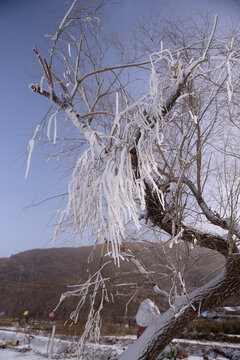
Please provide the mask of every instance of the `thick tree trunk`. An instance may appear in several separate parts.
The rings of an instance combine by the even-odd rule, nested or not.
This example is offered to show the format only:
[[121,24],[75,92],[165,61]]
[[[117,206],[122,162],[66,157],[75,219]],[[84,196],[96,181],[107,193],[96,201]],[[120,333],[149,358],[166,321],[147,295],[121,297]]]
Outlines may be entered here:
[[120,360],[155,360],[158,355],[185,326],[202,312],[210,309],[222,303],[227,298],[240,290],[240,254],[234,254],[226,260],[225,269],[214,279],[205,285],[186,296],[179,297],[176,301],[174,305],[147,328],[140,338],[133,344],[120,356]]

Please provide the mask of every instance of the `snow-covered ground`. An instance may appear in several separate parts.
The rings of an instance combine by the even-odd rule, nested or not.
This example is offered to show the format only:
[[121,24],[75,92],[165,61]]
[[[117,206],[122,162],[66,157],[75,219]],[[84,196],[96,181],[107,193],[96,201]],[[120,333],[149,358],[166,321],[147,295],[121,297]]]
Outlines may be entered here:
[[[3,360],[13,360],[17,359],[26,360],[43,360],[43,356],[37,354],[32,351],[26,352],[21,352],[16,350],[8,349],[1,349],[0,352],[0,359]],[[76,360],[76,359],[77,358],[73,359]]]
[[[28,333],[27,329],[23,332],[13,329],[0,329],[0,360],[12,360],[16,359],[27,360],[41,360],[49,357],[50,345],[50,337],[39,334]],[[175,352],[179,357],[176,359],[201,360],[206,359],[206,355],[209,360],[228,360],[226,359],[236,360],[240,360],[240,344],[202,341],[178,339],[174,339],[173,344]],[[101,344],[87,344],[84,359],[85,360],[95,359],[100,360],[115,360],[125,350],[128,345],[137,338],[134,336],[128,336],[124,337],[106,337],[101,339]],[[54,340],[52,359],[76,360],[77,357],[76,352],[77,348],[75,343],[70,340],[64,340],[56,337]]]
[[[40,355],[39,355],[31,351],[29,353],[25,353],[19,352],[13,350],[7,349],[8,350],[4,350],[0,351],[1,360],[13,360],[17,359],[26,360],[42,360],[47,357]],[[185,359],[192,360],[203,360],[203,357],[195,356],[189,356],[189,357]],[[226,360],[226,358],[220,357],[218,357],[218,360]],[[76,357],[72,358],[68,358],[68,360],[76,360]]]

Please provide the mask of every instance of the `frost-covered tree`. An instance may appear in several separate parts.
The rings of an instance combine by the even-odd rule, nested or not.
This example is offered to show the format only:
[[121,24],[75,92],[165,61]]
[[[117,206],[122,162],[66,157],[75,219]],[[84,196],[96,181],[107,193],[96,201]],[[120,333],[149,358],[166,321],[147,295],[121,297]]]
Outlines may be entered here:
[[[152,291],[169,300],[169,307],[120,358],[125,359],[154,359],[179,331],[202,312],[219,304],[240,289],[240,256],[239,252],[240,230],[239,220],[240,192],[239,137],[240,133],[239,110],[240,41],[239,32],[232,30],[227,37],[217,37],[217,17],[197,28],[193,22],[172,24],[154,19],[145,23],[135,37],[133,49],[126,53],[117,37],[109,37],[104,32],[101,15],[104,10],[105,1],[74,1],[53,36],[48,35],[50,49],[46,58],[34,47],[42,73],[39,83],[30,85],[32,91],[46,98],[51,104],[51,115],[37,126],[28,148],[27,173],[35,141],[45,136],[53,143],[52,156],[56,155],[72,173],[68,187],[67,196],[63,196],[62,207],[54,235],[54,241],[63,226],[72,228],[76,236],[86,233],[102,245],[106,255],[101,263],[98,271],[90,276],[88,281],[63,295],[61,301],[70,295],[79,296],[79,304],[71,316],[73,320],[77,319],[79,311],[89,296],[91,311],[80,345],[81,350],[86,337],[99,336],[100,313],[105,301],[111,301],[107,286],[109,279],[103,276],[103,269],[113,261],[118,267],[124,259],[133,261],[143,279],[153,281],[152,275],[140,260],[132,253],[127,241],[134,230],[134,238],[139,241],[144,226],[145,239],[168,243],[175,251],[178,259],[178,244],[189,244],[188,251],[197,246],[217,251],[226,259],[224,267],[215,278],[192,292],[187,289],[182,265],[167,266],[172,272],[172,286],[168,294],[154,284]],[[96,308],[96,295],[101,293],[101,300]]]

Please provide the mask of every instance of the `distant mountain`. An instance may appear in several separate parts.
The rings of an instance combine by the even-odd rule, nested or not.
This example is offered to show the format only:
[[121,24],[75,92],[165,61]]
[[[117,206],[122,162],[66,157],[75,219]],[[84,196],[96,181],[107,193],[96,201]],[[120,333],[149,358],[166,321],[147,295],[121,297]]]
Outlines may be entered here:
[[[94,273],[107,258],[103,256],[103,249],[100,244],[91,256],[93,248],[89,246],[74,248],[64,248],[36,249],[19,253],[8,258],[0,258],[0,312],[4,310],[7,316],[17,317],[27,309],[32,317],[41,318],[47,318],[48,314],[56,305],[62,293],[69,290],[68,285],[74,285],[88,279],[89,273]],[[223,266],[223,258],[215,253],[196,248],[191,257],[185,261],[188,252],[187,248],[182,247],[182,261],[185,262],[187,284],[190,290],[207,280],[215,275],[214,270]],[[139,256],[147,268],[152,271],[154,281],[163,289],[169,289],[171,285],[168,273],[163,276],[164,264],[175,261],[172,250],[167,247],[145,243],[132,243],[131,247],[132,251]],[[112,277],[112,281],[108,283],[109,293],[116,294],[116,284],[128,280],[139,285],[143,279],[137,274],[135,266],[131,262],[123,261],[120,268],[111,264],[107,265],[103,270],[104,277]],[[106,321],[117,321],[124,316],[125,304],[130,298],[135,288],[130,288],[124,292],[124,288],[118,287],[119,296],[114,296],[114,302],[108,303],[102,313]],[[138,305],[144,298],[149,297],[163,310],[169,306],[162,298],[154,294],[152,290],[153,286],[147,284],[138,291],[137,295],[130,303],[128,307],[128,318],[134,317]],[[67,319],[79,299],[75,297],[67,300],[62,304],[56,314],[56,318]],[[240,294],[226,302],[228,306],[239,305]],[[88,313],[87,307],[80,315],[84,320]],[[144,251],[141,250],[144,245]]]
[[[37,317],[42,317],[47,315],[57,304],[61,294],[68,290],[67,285],[75,284],[87,278],[88,258],[91,251],[91,247],[83,247],[79,248],[64,248],[36,249],[19,253],[8,258],[0,258],[0,309],[11,316],[22,314],[24,310],[28,309],[31,314]],[[61,315],[71,310],[67,307],[60,310]]]

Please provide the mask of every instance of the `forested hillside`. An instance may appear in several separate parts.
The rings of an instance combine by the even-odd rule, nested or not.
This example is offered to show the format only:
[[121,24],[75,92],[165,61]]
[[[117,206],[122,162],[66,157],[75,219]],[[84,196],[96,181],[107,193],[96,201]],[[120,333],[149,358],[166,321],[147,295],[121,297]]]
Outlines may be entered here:
[[[99,245],[91,257],[93,248],[89,246],[74,248],[63,248],[37,249],[23,252],[10,257],[0,259],[0,311],[4,311],[6,316],[13,317],[21,316],[25,310],[29,311],[30,316],[34,318],[48,318],[48,314],[55,308],[62,293],[67,291],[69,285],[74,285],[87,280],[88,276],[98,269],[101,264],[107,261],[109,257],[103,256],[103,248]],[[128,305],[127,319],[133,319],[140,301],[147,297],[153,299],[163,312],[169,305],[163,298],[152,291],[152,284],[143,284],[132,262],[123,261],[120,268],[111,263],[103,269],[106,279],[111,272],[111,281],[108,286],[109,294],[109,302],[103,310],[103,317],[108,323],[119,321],[125,317],[125,305],[136,291],[136,295]],[[132,250],[141,260],[147,269],[152,272],[153,280],[162,289],[169,290],[170,284],[170,276],[164,269],[167,261],[174,261],[173,250],[162,246],[146,243],[135,243],[130,246]],[[187,277],[188,288],[193,289],[211,277],[215,275],[214,270],[222,266],[223,260],[220,255],[209,256],[209,251],[196,248],[194,257],[186,260],[186,272],[192,275]],[[66,299],[56,312],[56,318],[66,319],[77,304],[78,297]],[[126,282],[126,277],[133,285],[128,292],[121,290],[121,283]],[[228,304],[233,305],[239,303],[239,295],[228,300]],[[86,318],[88,314],[88,309],[86,305],[80,315],[80,320]],[[183,262],[186,249],[183,249]],[[141,251],[144,246],[145,252]]]

